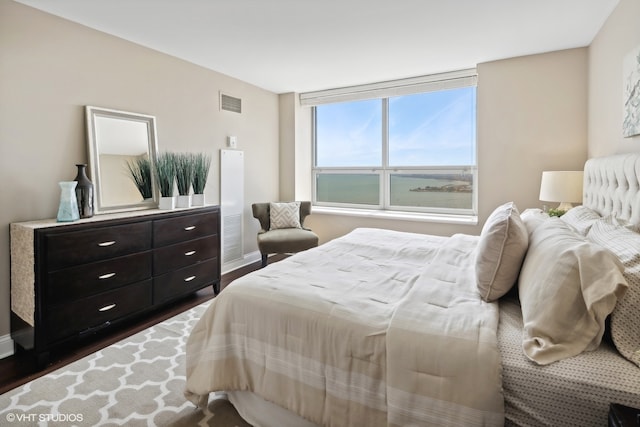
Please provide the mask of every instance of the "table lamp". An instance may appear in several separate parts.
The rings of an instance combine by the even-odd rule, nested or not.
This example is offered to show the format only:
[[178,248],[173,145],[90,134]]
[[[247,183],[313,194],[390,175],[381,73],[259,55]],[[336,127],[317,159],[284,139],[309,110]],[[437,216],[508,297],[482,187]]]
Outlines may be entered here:
[[567,211],[573,207],[572,202],[582,202],[583,194],[583,171],[543,171],[542,176],[539,199],[540,201],[558,202],[561,204],[555,209]]

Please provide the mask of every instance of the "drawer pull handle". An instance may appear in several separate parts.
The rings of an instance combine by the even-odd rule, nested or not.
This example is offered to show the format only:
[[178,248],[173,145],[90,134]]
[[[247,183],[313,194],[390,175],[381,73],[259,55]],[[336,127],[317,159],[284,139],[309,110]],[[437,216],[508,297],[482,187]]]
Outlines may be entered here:
[[185,282],[189,282],[196,278],[195,274],[194,276],[191,276],[184,279]]
[[186,252],[185,253],[184,255],[187,256],[191,256],[195,254],[197,252],[194,250]]
[[108,311],[112,309],[117,305],[115,303],[103,307],[99,309],[100,312],[104,312]]
[[112,272],[113,273],[109,273],[102,275],[98,276],[99,279],[108,279],[116,275],[116,273]]
[[186,231],[191,231],[195,229],[196,227],[197,226],[192,226],[194,225],[186,227],[183,229]]
[[104,242],[98,243],[98,246],[103,247],[107,247],[112,245],[116,243],[115,241],[108,241]]

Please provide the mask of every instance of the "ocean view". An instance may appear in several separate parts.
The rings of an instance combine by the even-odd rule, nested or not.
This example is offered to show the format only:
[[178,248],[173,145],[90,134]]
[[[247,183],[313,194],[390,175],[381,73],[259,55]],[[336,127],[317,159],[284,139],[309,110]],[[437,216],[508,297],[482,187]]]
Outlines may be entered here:
[[[390,205],[399,206],[431,207],[446,208],[472,209],[473,194],[471,190],[472,180],[472,175],[468,174],[456,179],[450,174],[442,174],[442,178],[434,178],[434,174],[419,175],[415,174],[407,175],[391,174],[390,191]],[[320,174],[317,179],[317,200],[321,202],[368,204],[378,205],[379,201],[379,176],[375,174]]]

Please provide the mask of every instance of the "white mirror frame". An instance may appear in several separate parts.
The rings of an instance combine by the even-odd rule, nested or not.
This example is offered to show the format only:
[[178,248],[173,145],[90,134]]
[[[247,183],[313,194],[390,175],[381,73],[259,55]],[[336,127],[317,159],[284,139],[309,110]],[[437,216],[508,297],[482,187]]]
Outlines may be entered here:
[[111,178],[101,166],[100,161],[100,154],[104,151],[104,147],[109,141],[105,140],[104,135],[100,135],[97,131],[99,127],[97,124],[99,119],[112,119],[130,122],[131,125],[142,124],[146,130],[146,144],[152,175],[154,174],[157,151],[157,143],[155,117],[148,115],[91,106],[85,106],[87,133],[87,139],[89,155],[89,177],[94,185],[94,210],[95,214],[157,208],[159,197],[158,189],[155,178],[152,179],[152,198],[138,201],[134,200],[123,200],[116,202],[109,202],[104,196],[105,183]]

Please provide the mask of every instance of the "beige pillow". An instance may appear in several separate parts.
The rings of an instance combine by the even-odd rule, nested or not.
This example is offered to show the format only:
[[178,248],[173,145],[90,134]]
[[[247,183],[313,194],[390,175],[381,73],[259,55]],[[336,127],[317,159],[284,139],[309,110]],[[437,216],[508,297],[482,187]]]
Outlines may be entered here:
[[490,302],[499,298],[510,290],[516,282],[522,262],[526,252],[528,243],[528,234],[517,209],[513,201],[497,207],[487,220],[483,227],[477,249],[476,262],[475,267],[477,288],[483,300]]
[[586,350],[593,350],[599,346],[605,329],[605,320],[626,290],[627,285],[621,271],[622,266],[615,256],[602,247],[588,241],[570,226],[558,218],[553,218],[541,224],[532,234],[527,254],[521,270],[518,287],[524,323],[523,340],[523,349],[526,356],[536,363],[544,365],[576,355]]
[[610,329],[613,342],[620,353],[626,358],[640,367],[640,235],[625,225],[616,225],[604,219],[593,224],[587,238],[607,248],[617,256],[624,266],[624,276],[628,283],[629,287],[626,294],[615,307],[611,316]]
[[271,230],[287,228],[301,228],[300,219],[300,202],[273,203],[273,201],[270,205],[270,228]]

